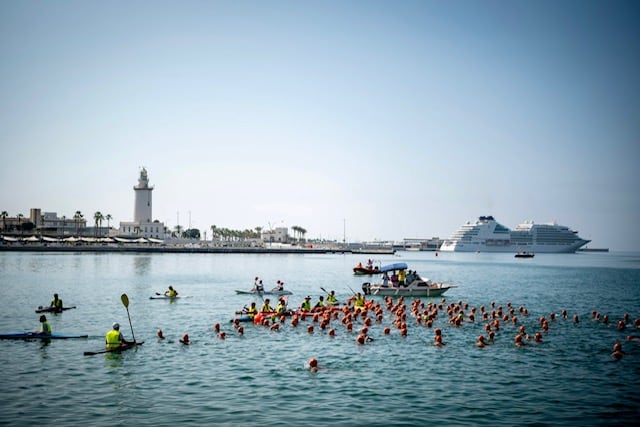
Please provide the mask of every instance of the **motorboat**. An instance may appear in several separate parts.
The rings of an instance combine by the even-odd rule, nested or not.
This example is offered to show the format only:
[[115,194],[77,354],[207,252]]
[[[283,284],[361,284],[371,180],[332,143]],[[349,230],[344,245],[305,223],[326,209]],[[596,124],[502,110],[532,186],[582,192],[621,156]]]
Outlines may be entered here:
[[[383,275],[382,283],[373,283],[367,282],[363,283],[362,288],[365,295],[373,295],[397,297],[438,297],[444,294],[448,290],[457,286],[449,284],[435,282],[427,278],[422,278],[416,271],[408,270],[407,263],[396,263],[381,267],[380,271]],[[389,279],[388,273],[392,273]]]

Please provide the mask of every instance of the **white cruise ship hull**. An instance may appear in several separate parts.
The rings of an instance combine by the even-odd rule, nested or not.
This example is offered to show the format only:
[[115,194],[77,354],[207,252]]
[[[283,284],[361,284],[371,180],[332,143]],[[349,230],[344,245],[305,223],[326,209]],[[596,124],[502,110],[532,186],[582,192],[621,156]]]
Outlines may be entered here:
[[482,216],[474,223],[468,222],[459,228],[450,238],[445,240],[439,251],[446,252],[503,252],[512,253],[525,251],[535,253],[574,253],[580,248],[591,241],[578,237],[577,232],[564,226],[553,223],[536,224],[532,222],[525,222],[518,225],[514,231],[497,222],[493,216]]
[[580,242],[570,245],[553,245],[549,244],[545,245],[513,245],[509,244],[497,246],[490,246],[480,242],[445,242],[441,246],[440,251],[445,252],[481,252],[504,253],[514,253],[522,251],[537,253],[575,253],[581,247],[587,244],[589,241]]

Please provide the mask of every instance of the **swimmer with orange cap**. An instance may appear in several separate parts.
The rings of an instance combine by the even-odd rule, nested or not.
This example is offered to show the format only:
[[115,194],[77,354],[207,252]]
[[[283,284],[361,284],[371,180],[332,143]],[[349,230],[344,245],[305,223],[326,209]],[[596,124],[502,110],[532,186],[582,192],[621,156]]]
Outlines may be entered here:
[[189,338],[189,336],[186,332],[179,341],[181,343],[185,345],[189,345],[192,343]]
[[313,358],[311,358],[308,363],[309,370],[312,372],[317,372],[319,368],[317,359]]
[[611,354],[612,357],[617,360],[621,359],[626,354],[622,349],[622,345],[618,342],[616,343],[615,343],[613,347],[613,351]]
[[483,335],[479,335],[477,341],[477,347],[485,347],[486,345],[485,339]]

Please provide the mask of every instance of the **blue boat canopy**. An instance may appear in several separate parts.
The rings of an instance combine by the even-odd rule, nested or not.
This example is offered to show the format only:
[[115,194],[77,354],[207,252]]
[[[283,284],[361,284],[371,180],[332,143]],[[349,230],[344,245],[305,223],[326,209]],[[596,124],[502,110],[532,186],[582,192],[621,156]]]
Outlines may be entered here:
[[381,267],[380,272],[382,273],[395,270],[404,270],[408,268],[408,265],[405,263],[396,263],[392,264]]

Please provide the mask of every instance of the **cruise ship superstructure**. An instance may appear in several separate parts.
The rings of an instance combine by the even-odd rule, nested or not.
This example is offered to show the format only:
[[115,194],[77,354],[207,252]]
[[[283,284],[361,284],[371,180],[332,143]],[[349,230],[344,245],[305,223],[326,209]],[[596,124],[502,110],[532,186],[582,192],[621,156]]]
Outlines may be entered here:
[[513,230],[506,227],[496,221],[493,216],[481,216],[473,223],[468,222],[460,227],[450,238],[445,240],[439,250],[444,251],[471,252],[518,252],[522,251],[542,253],[572,253],[590,242],[578,236],[578,232],[556,223],[543,223],[539,224],[529,221],[521,223]]

